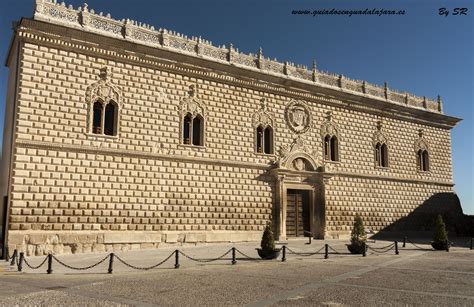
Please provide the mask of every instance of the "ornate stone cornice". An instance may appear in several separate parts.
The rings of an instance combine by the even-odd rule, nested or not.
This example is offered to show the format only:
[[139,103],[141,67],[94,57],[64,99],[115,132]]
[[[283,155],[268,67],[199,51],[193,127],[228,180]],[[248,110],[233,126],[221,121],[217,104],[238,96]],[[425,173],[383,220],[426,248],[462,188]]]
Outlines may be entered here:
[[[291,99],[311,101],[372,114],[389,117],[445,129],[451,129],[460,119],[415,108],[408,108],[403,105],[389,103],[384,99],[378,99],[377,97],[354,95],[349,92],[331,89],[312,82],[309,84],[303,80],[285,79],[261,71],[255,72],[233,64],[210,61],[202,56],[199,60],[179,52],[171,52],[165,48],[150,48],[146,46],[138,48],[131,42],[116,41],[112,38],[105,38],[93,33],[68,29],[59,25],[45,23],[23,18],[17,29],[18,35],[22,41],[58,48],[111,59],[161,70],[234,85],[241,86],[279,95],[286,96]],[[255,82],[256,78],[261,82]]]
[[353,80],[343,76],[317,70],[315,64],[311,70],[304,66],[287,62],[283,63],[264,57],[261,49],[255,54],[247,54],[240,52],[232,46],[214,46],[211,42],[199,37],[188,37],[182,34],[164,29],[156,29],[152,26],[132,20],[126,19],[118,20],[111,18],[110,14],[97,14],[85,4],[76,9],[63,3],[59,4],[54,0],[36,0],[34,19],[66,27],[132,42],[159,49],[168,50],[194,57],[235,66],[276,76],[343,92],[387,102],[409,108],[420,109],[435,113],[442,113],[441,99],[427,99],[423,97],[418,97],[411,94],[398,92],[388,88],[387,83],[382,86],[373,85],[363,81]]

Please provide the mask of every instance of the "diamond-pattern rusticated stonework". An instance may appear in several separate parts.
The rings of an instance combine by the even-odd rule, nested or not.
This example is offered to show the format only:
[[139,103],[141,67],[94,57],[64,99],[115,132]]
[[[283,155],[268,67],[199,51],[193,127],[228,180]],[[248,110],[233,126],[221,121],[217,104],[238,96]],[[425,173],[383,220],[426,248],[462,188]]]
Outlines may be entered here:
[[[10,72],[6,105],[1,184],[2,200],[0,214],[6,221],[5,241],[11,250],[16,248],[30,255],[144,248],[174,243],[219,242],[259,240],[265,224],[272,218],[277,238],[284,239],[300,226],[318,238],[349,236],[354,214],[361,214],[368,229],[379,231],[407,215],[436,194],[453,192],[450,131],[460,119],[442,114],[441,100],[426,99],[317,70],[265,58],[261,49],[257,54],[243,54],[232,46],[215,46],[202,38],[192,38],[164,29],[158,29],[130,20],[116,20],[107,15],[97,14],[85,5],[77,9],[45,0],[37,0],[34,19],[23,19],[16,26],[7,62]],[[288,196],[288,191],[308,191],[308,224],[295,226]],[[376,168],[374,161],[374,139],[387,141],[390,167]],[[329,161],[323,155],[326,134],[337,138],[337,159]],[[256,150],[256,127],[272,128],[264,140],[271,145],[269,152]],[[418,171],[417,149],[425,149],[429,157],[429,171]],[[183,139],[184,133],[200,137],[199,147]],[[199,130],[191,124],[199,117]],[[187,113],[192,121],[185,127]],[[383,129],[375,129],[383,121]]]

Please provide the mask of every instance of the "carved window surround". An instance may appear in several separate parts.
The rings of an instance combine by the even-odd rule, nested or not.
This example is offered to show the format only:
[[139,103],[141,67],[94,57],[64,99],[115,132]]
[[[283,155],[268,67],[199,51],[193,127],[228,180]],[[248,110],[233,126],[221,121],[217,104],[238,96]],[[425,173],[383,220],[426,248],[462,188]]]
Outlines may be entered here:
[[[202,101],[197,98],[197,90],[195,85],[189,85],[188,97],[182,98],[179,108],[180,125],[179,134],[179,143],[183,148],[190,147],[196,148],[205,147],[206,141],[206,128],[207,116],[206,107]],[[199,139],[199,145],[193,144],[193,129],[193,123],[195,118],[200,118]],[[189,138],[186,143],[184,136],[185,132],[185,120],[188,115],[190,115],[190,123],[188,127],[188,134]]]
[[[274,143],[275,135],[274,120],[274,116],[272,112],[268,111],[268,107],[267,102],[264,97],[261,100],[261,106],[259,110],[252,115],[252,126],[255,134],[254,139],[254,153],[258,155],[275,155],[275,141]],[[266,136],[265,134],[268,129],[270,134]],[[267,142],[269,142],[269,150],[267,150]],[[261,133],[258,132],[261,130]]]
[[[88,113],[86,127],[86,136],[91,137],[96,137],[104,139],[119,139],[120,131],[120,125],[121,113],[123,106],[122,95],[121,90],[110,81],[110,76],[107,67],[100,68],[99,80],[87,87],[85,101],[86,101]],[[114,120],[113,135],[106,134],[104,133],[105,127],[105,120],[106,106],[109,104],[114,104],[116,109],[115,111]],[[101,103],[102,109],[100,124],[100,133],[93,133],[93,127],[94,105],[97,102]]]

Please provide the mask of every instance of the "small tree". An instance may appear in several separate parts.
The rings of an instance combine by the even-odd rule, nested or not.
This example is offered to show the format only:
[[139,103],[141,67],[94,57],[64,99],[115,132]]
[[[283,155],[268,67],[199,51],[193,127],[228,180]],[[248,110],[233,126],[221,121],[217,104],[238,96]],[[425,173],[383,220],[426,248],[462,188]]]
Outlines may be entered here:
[[275,250],[275,245],[273,232],[272,229],[272,225],[269,221],[265,228],[262,238],[261,243],[261,249],[264,250]]
[[354,244],[360,245],[366,241],[366,235],[364,227],[362,218],[357,214],[355,215],[353,227],[351,234],[351,243]]
[[445,224],[441,215],[439,214],[437,217],[435,224],[435,232],[433,236],[433,241],[436,242],[446,242],[448,239],[448,235],[446,229]]

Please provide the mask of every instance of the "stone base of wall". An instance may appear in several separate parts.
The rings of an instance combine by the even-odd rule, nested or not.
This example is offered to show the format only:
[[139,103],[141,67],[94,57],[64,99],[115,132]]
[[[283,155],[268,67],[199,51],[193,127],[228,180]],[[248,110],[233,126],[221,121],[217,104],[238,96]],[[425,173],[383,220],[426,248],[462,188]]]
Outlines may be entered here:
[[346,239],[350,240],[350,231],[327,231],[325,234],[325,238],[323,239]]
[[28,256],[34,256],[45,255],[49,253],[58,254],[69,254],[95,252],[112,252],[132,250],[152,248],[156,248],[160,246],[172,244],[189,244],[206,243],[260,241],[263,232],[247,231],[198,232],[174,232],[170,231],[162,232],[95,232],[83,231],[59,232],[35,231],[9,231],[8,236],[8,246],[10,253],[17,248],[18,252],[23,252]]

